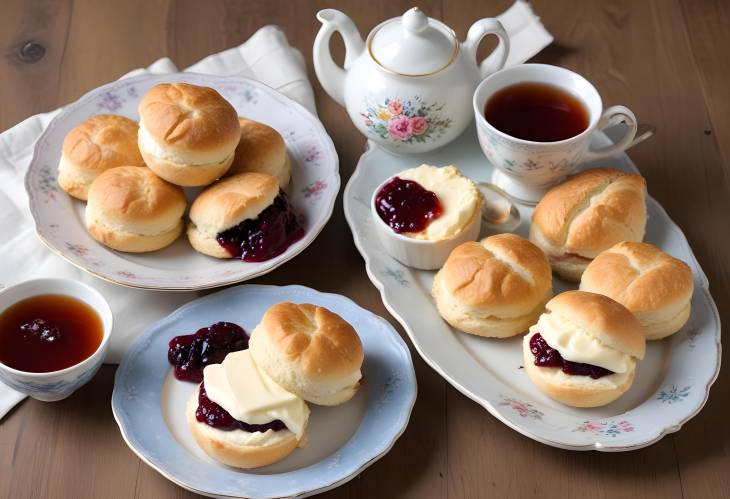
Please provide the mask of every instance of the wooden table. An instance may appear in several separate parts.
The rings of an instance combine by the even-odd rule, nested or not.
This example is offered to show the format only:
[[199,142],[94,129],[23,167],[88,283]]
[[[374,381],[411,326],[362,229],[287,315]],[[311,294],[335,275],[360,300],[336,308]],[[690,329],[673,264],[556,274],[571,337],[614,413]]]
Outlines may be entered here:
[[[657,125],[658,135],[630,152],[648,182],[649,190],[683,229],[711,283],[711,289],[725,324],[730,324],[730,104],[728,89],[730,82],[730,1],[596,1],[538,0],[533,5],[557,40],[535,60],[575,69],[596,84],[607,104],[627,104],[643,122]],[[567,452],[539,444],[511,430],[447,384],[413,352],[420,392],[408,429],[389,454],[347,484],[324,495],[328,497],[403,497],[420,498],[469,497],[730,497],[730,370],[722,371],[704,410],[680,431],[641,451],[619,454]],[[273,23],[283,27],[290,40],[310,60],[313,39],[320,25],[313,16],[326,2],[126,0],[122,2],[3,0],[0,18],[0,131],[28,116],[66,104],[91,89],[167,55],[182,68],[211,53],[240,44],[262,25]],[[88,385],[63,402],[48,404],[28,399],[0,423],[0,497],[155,497],[192,497],[141,462],[124,444],[110,411],[114,367],[108,366]],[[345,295],[397,325],[384,308],[355,248],[339,200],[332,218],[316,242],[293,262],[255,282],[278,284],[297,283]],[[337,146],[344,186],[366,142],[340,107],[327,96],[313,78],[321,119]],[[445,20],[463,38],[471,21],[503,12],[511,0],[421,1],[420,6],[431,16]],[[353,17],[362,32],[412,6],[413,1],[374,0],[330,2]],[[342,54],[339,38],[334,47]]]

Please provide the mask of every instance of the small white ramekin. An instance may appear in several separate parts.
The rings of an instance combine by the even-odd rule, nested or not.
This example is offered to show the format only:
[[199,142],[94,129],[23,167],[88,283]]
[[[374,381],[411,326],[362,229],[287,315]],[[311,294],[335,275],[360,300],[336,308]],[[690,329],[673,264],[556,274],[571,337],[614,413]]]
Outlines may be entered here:
[[464,242],[474,241],[479,237],[481,226],[481,207],[466,227],[452,238],[434,241],[430,240],[412,238],[395,232],[381,219],[377,212],[375,200],[377,195],[386,183],[394,177],[389,177],[376,188],[370,201],[371,213],[378,236],[387,253],[404,265],[423,270],[434,270],[442,267],[452,250]]
[[112,312],[106,300],[97,290],[81,282],[68,279],[46,278],[26,281],[0,291],[0,313],[4,312],[7,308],[20,301],[34,296],[52,294],[69,296],[84,302],[97,312],[103,324],[103,338],[97,350],[89,357],[77,364],[61,370],[41,373],[27,372],[14,369],[0,362],[0,380],[11,388],[41,401],[56,401],[66,398],[91,379],[102,365],[108,346],[113,324]]

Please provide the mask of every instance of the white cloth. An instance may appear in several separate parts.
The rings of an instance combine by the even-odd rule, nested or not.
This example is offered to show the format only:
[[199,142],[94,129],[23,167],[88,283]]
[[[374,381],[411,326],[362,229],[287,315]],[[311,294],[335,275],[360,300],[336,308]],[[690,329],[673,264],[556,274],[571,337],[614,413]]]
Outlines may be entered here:
[[[24,188],[24,177],[32,156],[35,141],[60,109],[28,118],[0,135],[0,267],[0,288],[29,279],[41,277],[65,277],[83,281],[98,289],[108,300],[114,316],[114,329],[106,362],[118,363],[131,342],[148,325],[167,315],[175,309],[198,295],[191,292],[171,292],[139,290],[117,286],[91,276],[71,265],[44,247],[35,234]],[[259,80],[302,104],[316,114],[314,95],[306,74],[306,66],[301,53],[289,45],[283,32],[276,26],[267,26],[257,31],[245,44],[209,56],[184,71],[222,75],[239,75]],[[511,53],[507,64],[521,63],[541,50],[553,40],[525,1],[519,0],[498,18],[503,22],[511,40]],[[0,383],[0,419],[24,397]],[[176,72],[177,68],[169,58],[163,58],[144,69],[136,69],[124,77],[145,73],[161,73]]]

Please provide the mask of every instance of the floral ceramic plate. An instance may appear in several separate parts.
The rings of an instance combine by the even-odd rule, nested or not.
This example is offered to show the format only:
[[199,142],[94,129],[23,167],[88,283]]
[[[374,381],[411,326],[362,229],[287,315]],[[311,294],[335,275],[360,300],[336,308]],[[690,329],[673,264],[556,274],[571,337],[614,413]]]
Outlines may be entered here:
[[[168,479],[189,490],[213,497],[302,497],[333,488],[351,479],[386,453],[406,428],[416,396],[415,372],[407,346],[389,323],[342,296],[322,293],[300,286],[241,285],[192,301],[148,328],[129,349],[116,374],[112,400],[113,413],[127,444],[144,461]],[[174,336],[193,332],[199,328],[223,320],[237,323],[250,333],[268,307],[284,300],[322,305],[339,314],[355,328],[362,340],[365,353],[362,387],[351,401],[336,407],[310,406],[311,412],[308,429],[308,445],[295,451],[283,461],[266,467],[245,471],[223,465],[213,460],[198,447],[188,429],[184,413],[185,404],[197,385],[176,380],[167,359],[168,342]]]
[[[438,151],[419,156],[395,156],[374,145],[363,155],[345,190],[344,208],[356,245],[365,259],[368,275],[379,290],[386,307],[401,323],[424,360],[455,387],[510,427],[535,440],[558,447],[576,450],[624,451],[646,446],[677,430],[703,407],[720,367],[720,322],[716,307],[708,290],[708,283],[683,234],[654,199],[648,199],[648,222],[646,240],[688,263],[694,272],[695,284],[691,317],[683,329],[668,339],[648,344],[646,358],[638,365],[636,379],[631,389],[617,401],[601,408],[587,409],[571,408],[552,401],[532,384],[522,368],[521,337],[496,341],[455,331],[440,318],[430,294],[434,272],[416,270],[404,266],[386,254],[374,232],[369,203],[374,189],[385,179],[399,171],[424,163],[439,165],[455,164],[474,180],[489,181],[493,169],[480,151],[474,131],[470,130],[453,143]],[[636,168],[625,153],[600,164],[636,172]],[[514,232],[527,237],[532,207],[519,206],[522,222]],[[556,278],[554,285],[556,293],[572,287]],[[609,139],[602,134],[595,138],[599,146],[608,144]]]
[[[189,73],[145,75],[123,79],[95,89],[64,109],[50,124],[36,144],[34,155],[26,176],[26,189],[38,236],[49,248],[78,267],[105,280],[130,287],[173,290],[189,290],[209,288],[242,281],[267,273],[295,256],[312,243],[331,215],[339,188],[338,158],[333,144],[320,122],[305,108],[262,83],[239,77],[222,77]],[[183,236],[170,246],[159,251],[139,254],[117,252],[97,243],[86,231],[84,225],[84,203],[72,198],[59,188],[56,181],[58,164],[64,138],[72,128],[93,115],[104,113],[119,114],[138,120],[137,105],[142,95],[156,83],[183,81],[215,88],[233,105],[239,114],[268,124],[278,130],[285,139],[292,164],[292,180],[287,189],[289,197],[305,228],[305,236],[279,256],[261,263],[247,263],[236,260],[219,260],[197,253]],[[186,189],[189,199],[193,198],[201,189]]]

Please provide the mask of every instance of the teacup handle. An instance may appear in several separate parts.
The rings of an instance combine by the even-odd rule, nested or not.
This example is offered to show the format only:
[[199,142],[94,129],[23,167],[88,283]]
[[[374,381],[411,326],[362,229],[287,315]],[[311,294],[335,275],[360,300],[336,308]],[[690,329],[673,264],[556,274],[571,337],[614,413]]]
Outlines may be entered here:
[[490,74],[502,69],[505,65],[510,49],[510,44],[509,37],[503,26],[499,20],[492,18],[485,18],[477,21],[472,25],[468,31],[466,39],[461,46],[473,59],[476,64],[476,54],[478,46],[484,37],[490,34],[496,35],[499,39],[499,43],[497,47],[491,55],[478,64],[481,78],[484,78]]
[[635,116],[631,110],[624,106],[620,105],[616,105],[610,107],[604,111],[596,127],[602,130],[622,122],[626,122],[628,129],[624,137],[615,144],[596,149],[589,149],[581,160],[587,162],[605,158],[626,150],[633,145],[634,139],[638,128],[638,124]]

